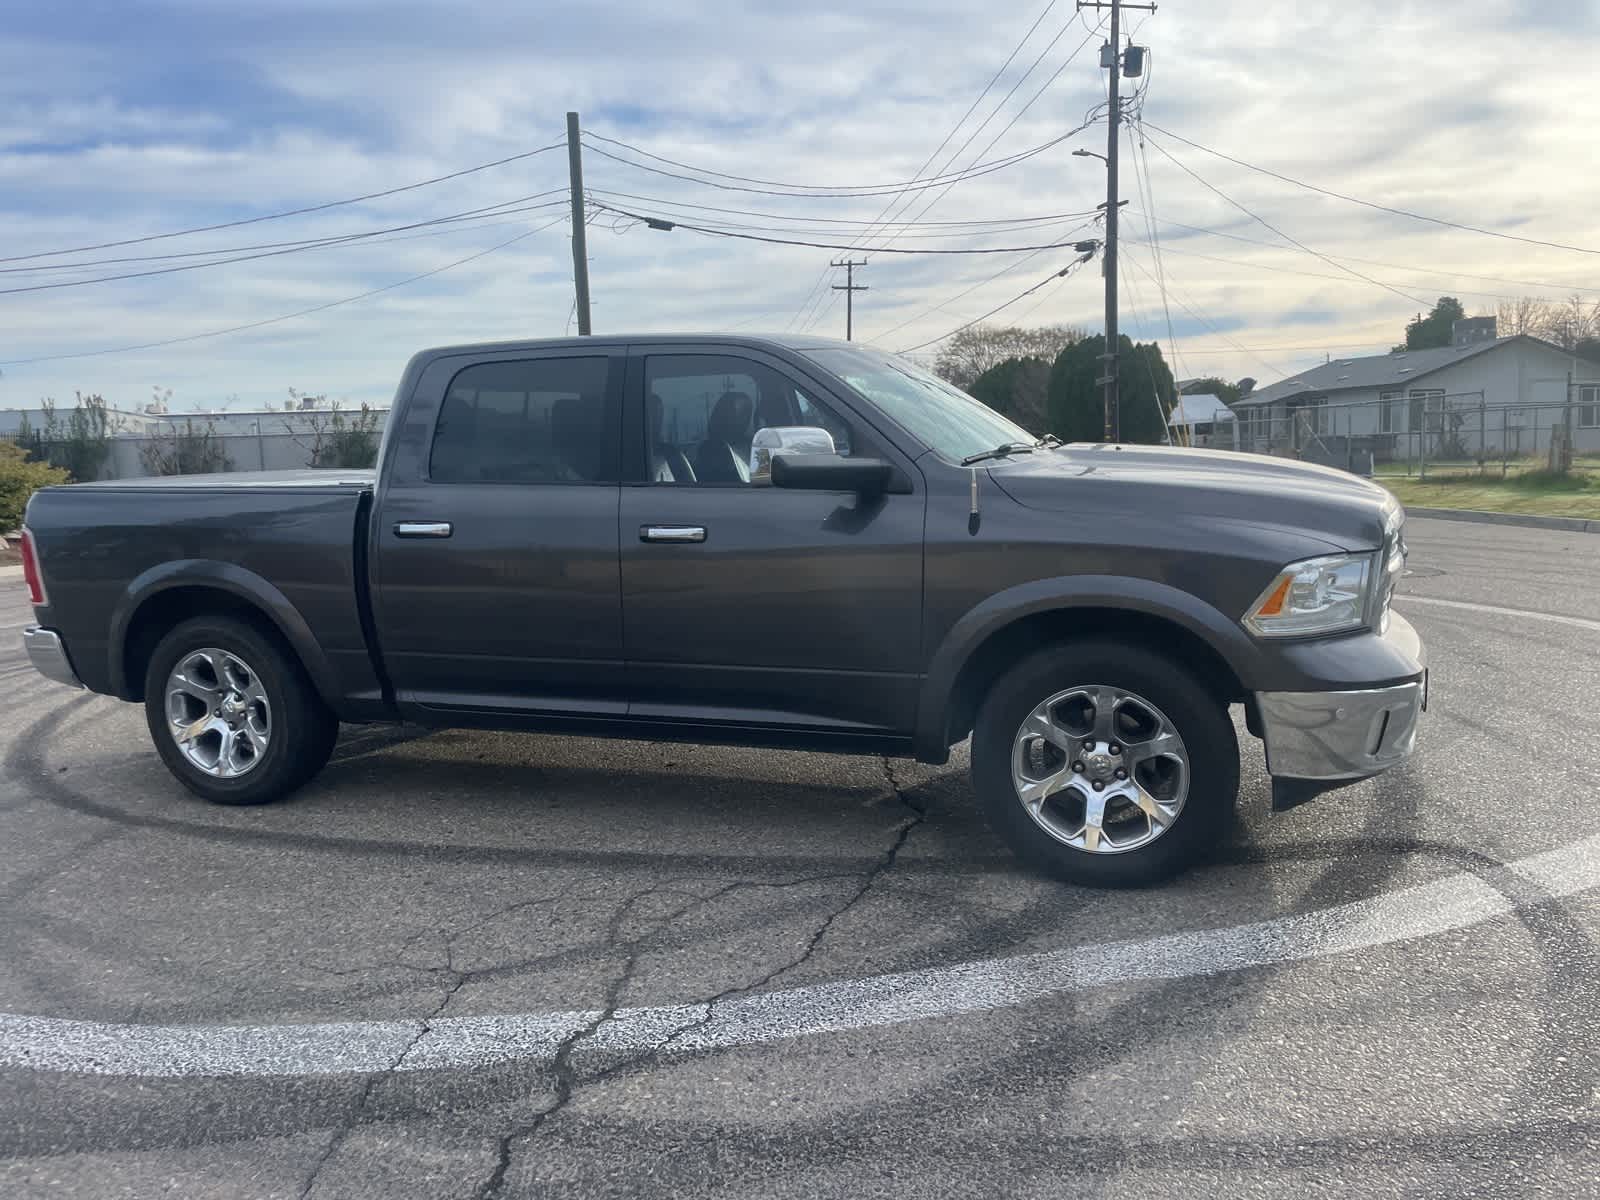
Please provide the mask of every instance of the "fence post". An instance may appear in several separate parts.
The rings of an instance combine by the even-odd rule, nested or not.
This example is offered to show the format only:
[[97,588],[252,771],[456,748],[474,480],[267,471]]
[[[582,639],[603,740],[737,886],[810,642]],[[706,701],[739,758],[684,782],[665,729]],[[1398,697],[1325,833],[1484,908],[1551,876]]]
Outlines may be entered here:
[[1419,433],[1419,479],[1425,480],[1427,467],[1427,397],[1423,396],[1421,406],[1421,429]]
[[1502,479],[1506,479],[1508,472],[1509,446],[1509,407],[1502,407]]
[[1486,406],[1486,396],[1480,392],[1480,443],[1478,453],[1478,461],[1481,474],[1485,473],[1487,462]]
[[1347,472],[1353,472],[1353,410],[1346,409],[1346,431],[1345,435],[1347,464],[1346,465]]

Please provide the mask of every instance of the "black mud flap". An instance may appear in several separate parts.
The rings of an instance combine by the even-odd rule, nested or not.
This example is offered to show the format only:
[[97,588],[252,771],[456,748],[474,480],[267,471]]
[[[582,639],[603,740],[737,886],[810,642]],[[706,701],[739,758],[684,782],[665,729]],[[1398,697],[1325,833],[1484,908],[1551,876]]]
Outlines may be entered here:
[[1271,807],[1273,812],[1283,812],[1315,799],[1327,792],[1358,782],[1354,780],[1313,780],[1273,777],[1271,787]]

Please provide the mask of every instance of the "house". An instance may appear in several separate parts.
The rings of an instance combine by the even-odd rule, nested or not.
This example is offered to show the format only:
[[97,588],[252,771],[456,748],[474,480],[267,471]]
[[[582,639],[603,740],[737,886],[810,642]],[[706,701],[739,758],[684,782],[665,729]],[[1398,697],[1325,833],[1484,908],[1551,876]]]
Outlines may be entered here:
[[1167,422],[1174,438],[1189,446],[1199,447],[1216,445],[1232,448],[1234,413],[1220,397],[1207,393],[1185,394],[1179,393]]
[[1552,427],[1569,423],[1577,452],[1600,452],[1600,366],[1533,336],[1497,337],[1494,317],[1457,320],[1452,346],[1332,361],[1255,391],[1235,404],[1241,449],[1302,455],[1340,463],[1369,454],[1376,461],[1535,455],[1548,451]]

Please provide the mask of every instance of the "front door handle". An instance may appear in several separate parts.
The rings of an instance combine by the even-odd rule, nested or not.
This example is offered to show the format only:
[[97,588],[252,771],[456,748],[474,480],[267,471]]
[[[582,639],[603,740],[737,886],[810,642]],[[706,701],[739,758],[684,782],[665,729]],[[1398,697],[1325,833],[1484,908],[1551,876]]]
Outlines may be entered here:
[[452,523],[444,522],[401,521],[394,526],[396,536],[406,538],[447,538],[451,536],[453,529]]
[[640,527],[640,540],[644,542],[671,543],[703,543],[706,539],[706,530],[704,526],[671,525],[646,525]]

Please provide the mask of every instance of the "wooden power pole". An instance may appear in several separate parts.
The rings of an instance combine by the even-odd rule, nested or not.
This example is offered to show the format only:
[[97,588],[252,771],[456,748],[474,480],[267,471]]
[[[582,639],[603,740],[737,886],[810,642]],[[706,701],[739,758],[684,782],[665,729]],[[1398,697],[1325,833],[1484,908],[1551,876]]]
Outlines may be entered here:
[[579,114],[569,111],[566,115],[572,218],[572,233],[571,237],[574,269],[575,305],[579,336],[591,335],[591,319],[583,185]]
[[1120,441],[1118,297],[1119,154],[1121,114],[1120,82],[1123,66],[1120,17],[1123,9],[1137,9],[1154,13],[1157,7],[1154,3],[1129,3],[1124,0],[1077,0],[1077,8],[1111,9],[1109,41],[1102,51],[1102,67],[1110,68],[1107,152],[1107,190],[1103,260],[1105,283],[1105,335],[1104,372],[1099,381],[1104,387],[1104,435],[1108,441]]
[[853,296],[855,292],[869,290],[867,286],[853,284],[853,269],[867,265],[865,260],[854,261],[847,258],[843,261],[835,260],[830,264],[833,268],[844,267],[847,272],[847,283],[843,285],[833,285],[833,290],[841,290],[846,292],[847,309],[846,340],[853,340]]

